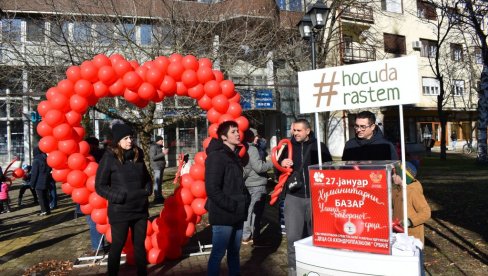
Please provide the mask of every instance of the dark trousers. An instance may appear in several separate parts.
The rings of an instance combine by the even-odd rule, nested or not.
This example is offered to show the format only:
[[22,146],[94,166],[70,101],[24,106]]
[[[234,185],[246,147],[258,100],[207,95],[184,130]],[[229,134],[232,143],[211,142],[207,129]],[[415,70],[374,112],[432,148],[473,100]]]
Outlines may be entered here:
[[50,212],[49,201],[49,196],[47,188],[42,190],[36,189],[36,191],[38,198],[39,203],[41,210],[41,212],[45,212],[48,213]]
[[33,197],[34,202],[36,203],[38,202],[38,198],[36,193],[34,189],[29,186],[31,185],[22,185],[19,191],[18,200],[18,205],[20,206],[22,203],[22,199],[25,192],[28,188],[31,192]]
[[108,275],[114,276],[118,275],[120,263],[120,257],[127,238],[128,232],[130,227],[132,234],[132,239],[134,247],[134,254],[137,270],[137,275],[142,276],[147,274],[147,264],[145,242],[147,227],[147,218],[132,220],[124,222],[111,223],[112,242],[108,258]]

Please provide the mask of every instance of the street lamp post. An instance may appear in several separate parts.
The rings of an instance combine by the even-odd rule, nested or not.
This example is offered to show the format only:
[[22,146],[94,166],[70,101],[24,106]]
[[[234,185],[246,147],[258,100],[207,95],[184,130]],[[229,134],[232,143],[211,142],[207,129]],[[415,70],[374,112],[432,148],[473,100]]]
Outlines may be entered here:
[[[316,36],[320,30],[326,25],[326,21],[330,10],[323,2],[317,2],[309,7],[308,11],[303,17],[298,24],[299,29],[301,37],[305,40],[309,40],[311,47],[312,70],[316,70],[316,49],[315,40]],[[319,165],[322,165],[322,160],[320,138],[320,128],[318,112],[315,112],[315,127],[317,138],[317,145]]]

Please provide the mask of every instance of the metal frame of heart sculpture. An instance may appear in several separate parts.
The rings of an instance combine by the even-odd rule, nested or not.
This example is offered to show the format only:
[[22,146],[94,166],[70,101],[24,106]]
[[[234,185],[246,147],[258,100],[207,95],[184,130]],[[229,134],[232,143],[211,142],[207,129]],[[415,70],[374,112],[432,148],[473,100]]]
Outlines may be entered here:
[[[207,118],[211,124],[208,129],[209,136],[203,142],[205,150],[212,137],[217,138],[216,129],[221,122],[235,119],[243,140],[243,133],[249,126],[248,120],[241,115],[240,96],[235,90],[232,81],[225,79],[220,71],[212,69],[212,62],[206,58],[199,58],[189,55],[172,54],[168,57],[162,56],[140,65],[135,61],[127,61],[122,55],[114,54],[109,57],[99,54],[89,61],[85,61],[79,66],[72,66],[67,69],[66,78],[46,92],[47,100],[40,102],[37,108],[42,120],[37,127],[38,134],[42,137],[39,143],[40,150],[48,154],[47,163],[53,169],[52,174],[56,182],[61,182],[62,191],[71,196],[73,201],[80,204],[82,213],[90,214],[98,231],[106,236],[107,240],[111,242],[111,233],[107,215],[107,201],[95,192],[95,176],[98,165],[89,153],[89,144],[84,141],[85,131],[81,124],[82,115],[86,112],[89,106],[94,106],[100,98],[122,96],[129,102],[142,109],[150,102],[161,102],[165,97],[180,96],[187,96],[197,100],[200,107],[207,112]],[[173,195],[166,199],[164,207],[157,218],[148,222],[147,235],[145,241],[148,262],[152,264],[161,263],[165,258],[176,259],[182,255],[182,247],[195,232],[195,226],[206,212],[204,208],[206,197],[204,181],[206,155],[204,151],[196,154],[194,158],[195,162],[189,173],[181,177],[181,185],[176,188]],[[129,262],[133,262],[133,250],[131,242],[126,242],[124,249]],[[129,233],[127,241],[131,238]]]

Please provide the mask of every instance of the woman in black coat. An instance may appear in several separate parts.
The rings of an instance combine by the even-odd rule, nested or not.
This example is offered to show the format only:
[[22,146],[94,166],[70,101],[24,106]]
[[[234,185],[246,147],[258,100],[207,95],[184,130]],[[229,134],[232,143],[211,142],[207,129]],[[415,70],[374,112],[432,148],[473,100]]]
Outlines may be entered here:
[[244,183],[242,166],[237,154],[239,141],[239,132],[237,124],[233,121],[226,121],[219,125],[217,132],[219,139],[212,139],[207,149],[207,157],[205,163],[205,185],[208,198],[205,207],[208,211],[209,221],[212,226],[212,248],[208,263],[208,275],[220,275],[220,263],[227,251],[227,259],[229,275],[240,275],[240,258],[239,254],[242,235],[243,224],[247,217],[247,212],[250,201],[250,195]]
[[30,184],[33,189],[35,189],[38,199],[40,206],[41,211],[38,215],[44,216],[50,214],[49,198],[48,191],[50,183],[53,182],[51,171],[52,170],[48,165],[46,160],[48,156],[40,150],[38,146],[33,149],[34,159],[32,165]]
[[129,229],[131,229],[134,248],[134,252],[138,275],[147,275],[147,267],[146,251],[144,243],[146,235],[148,214],[148,198],[152,193],[152,184],[150,176],[144,162],[143,151],[134,144],[133,132],[132,128],[124,124],[116,124],[112,126],[113,142],[112,147],[108,149],[100,161],[96,176],[95,187],[98,194],[108,200],[108,216],[111,227],[112,240],[108,260],[108,275],[117,275],[119,270],[120,262],[120,256],[128,234]]

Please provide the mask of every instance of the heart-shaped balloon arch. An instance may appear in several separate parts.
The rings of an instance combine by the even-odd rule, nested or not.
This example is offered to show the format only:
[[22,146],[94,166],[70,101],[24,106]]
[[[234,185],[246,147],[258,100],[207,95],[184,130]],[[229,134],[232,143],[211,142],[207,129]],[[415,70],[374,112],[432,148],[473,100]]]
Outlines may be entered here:
[[[248,120],[241,115],[240,96],[235,90],[232,81],[225,79],[220,71],[212,69],[212,62],[206,58],[199,58],[189,55],[172,54],[168,57],[161,56],[140,65],[135,61],[128,61],[118,53],[109,57],[99,54],[89,61],[85,61],[79,66],[72,66],[67,69],[66,78],[46,92],[47,100],[40,102],[37,109],[42,118],[36,129],[40,136],[39,147],[43,152],[48,153],[47,161],[49,166],[53,168],[52,175],[57,182],[61,182],[63,192],[71,196],[73,201],[80,204],[82,213],[91,216],[99,232],[105,234],[108,241],[111,242],[111,233],[107,215],[107,201],[95,192],[95,176],[98,165],[89,153],[89,144],[84,141],[85,131],[81,125],[82,115],[101,98],[108,97],[122,96],[129,102],[140,108],[144,107],[150,102],[161,102],[165,97],[180,96],[187,96],[197,100],[200,107],[207,112],[207,118],[211,124],[208,130],[209,136],[203,143],[205,149],[212,137],[217,138],[216,131],[219,123],[229,120],[236,120],[241,136],[249,126]],[[206,212],[204,208],[206,197],[204,180],[206,155],[204,151],[196,154],[194,158],[195,164],[191,167],[190,173],[181,176],[181,184],[175,189],[174,194],[166,199],[164,207],[157,218],[148,222],[145,244],[149,263],[154,264],[162,262],[166,258],[174,259],[181,256],[182,247],[195,232],[195,226]],[[124,250],[130,263],[134,261],[130,232]]]

